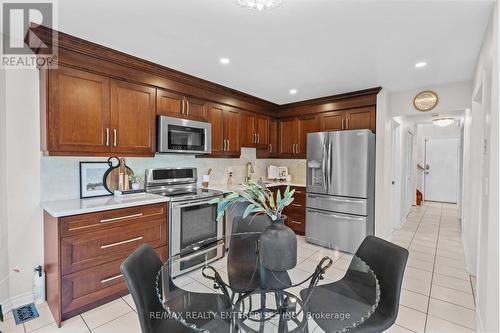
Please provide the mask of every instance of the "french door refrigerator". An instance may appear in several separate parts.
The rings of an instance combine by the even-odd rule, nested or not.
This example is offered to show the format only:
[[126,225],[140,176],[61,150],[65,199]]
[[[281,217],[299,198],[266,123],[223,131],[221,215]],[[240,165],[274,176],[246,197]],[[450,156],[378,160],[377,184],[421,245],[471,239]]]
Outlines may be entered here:
[[375,135],[369,130],[350,130],[342,131],[311,133],[307,134],[306,229],[305,233],[306,241],[330,248],[335,248],[342,251],[354,253],[367,235],[374,235],[374,203],[375,151]]

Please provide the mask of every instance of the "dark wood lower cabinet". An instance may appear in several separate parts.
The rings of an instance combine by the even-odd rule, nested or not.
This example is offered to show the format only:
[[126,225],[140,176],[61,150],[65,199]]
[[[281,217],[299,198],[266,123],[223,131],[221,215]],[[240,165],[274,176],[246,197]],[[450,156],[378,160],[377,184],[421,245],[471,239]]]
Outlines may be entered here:
[[168,257],[168,243],[167,204],[154,204],[93,213],[84,214],[67,217],[57,218],[45,212],[44,219],[44,251],[46,279],[46,287],[47,303],[59,327],[62,321],[127,294],[128,292],[125,282],[120,272],[120,266],[124,259],[143,243],[149,243],[164,262]]
[[[306,200],[306,196],[305,187],[291,187],[291,189],[295,189],[294,200],[291,204],[284,209],[283,214],[287,216],[285,224],[293,230],[296,234],[303,235],[305,234],[305,220]],[[282,196],[287,186],[281,185],[282,186],[271,187],[270,190],[275,193],[279,189]]]

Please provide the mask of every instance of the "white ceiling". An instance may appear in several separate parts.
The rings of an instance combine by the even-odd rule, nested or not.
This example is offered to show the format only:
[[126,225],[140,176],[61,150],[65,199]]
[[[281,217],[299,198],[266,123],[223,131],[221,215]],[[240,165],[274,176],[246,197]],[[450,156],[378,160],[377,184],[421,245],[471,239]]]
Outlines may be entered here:
[[[378,86],[382,86],[392,90],[404,90],[435,84],[470,80],[472,75],[494,1],[384,1],[286,0],[280,7],[260,12],[240,7],[232,0],[160,0],[154,1],[120,0],[73,0],[58,2],[59,30],[253,95],[280,104]],[[427,61],[427,67],[416,70],[413,65],[419,61]],[[219,57],[231,58],[231,64],[224,66],[219,63]],[[292,96],[288,91],[295,87],[299,92]]]

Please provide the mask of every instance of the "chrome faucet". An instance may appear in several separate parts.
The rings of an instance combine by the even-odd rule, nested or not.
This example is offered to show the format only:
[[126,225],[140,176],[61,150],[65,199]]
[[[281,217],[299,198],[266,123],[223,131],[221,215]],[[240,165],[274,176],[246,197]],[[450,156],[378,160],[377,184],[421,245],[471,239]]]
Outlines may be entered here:
[[252,163],[250,162],[248,162],[246,166],[247,166],[247,176],[245,178],[245,183],[247,184],[251,181],[252,175],[254,172],[254,168]]

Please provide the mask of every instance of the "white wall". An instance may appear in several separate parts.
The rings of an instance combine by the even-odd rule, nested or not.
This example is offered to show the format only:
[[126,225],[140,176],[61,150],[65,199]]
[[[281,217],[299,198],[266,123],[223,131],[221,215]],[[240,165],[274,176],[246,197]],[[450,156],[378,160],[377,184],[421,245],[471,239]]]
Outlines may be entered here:
[[[38,72],[34,70],[9,70],[5,72],[6,85],[1,89],[0,103],[5,102],[5,111],[0,114],[0,195],[6,208],[0,207],[1,220],[0,225],[0,301],[5,311],[11,308],[32,301],[32,269],[43,262],[43,234],[41,201],[79,198],[79,161],[100,160],[105,162],[106,158],[70,157],[44,157],[40,152],[40,133]],[[267,164],[288,166],[293,181],[301,182],[305,181],[306,160],[284,160],[278,159],[256,160],[255,149],[243,148],[241,159],[197,159],[192,156],[178,155],[158,155],[154,158],[126,158],[127,163],[137,174],[143,174],[146,168],[177,166],[198,166],[200,175],[207,172],[208,168],[213,168],[213,178],[215,182],[226,183],[229,167],[233,169],[235,183],[243,181],[246,174],[246,162],[253,161],[255,168],[254,180],[265,176]],[[18,266],[21,273],[16,273],[11,269]],[[4,72],[2,71],[1,81],[3,84]],[[8,196],[5,196],[3,190],[7,190]]]
[[389,103],[390,99],[390,94],[386,89],[382,89],[377,96],[376,130],[376,151],[375,194],[375,235],[379,237],[386,238],[389,236],[392,230],[391,217],[391,134],[391,112]]
[[[464,170],[464,179],[463,236],[466,254],[467,265],[470,273],[477,273],[476,302],[478,330],[484,332],[499,332],[499,216],[498,212],[499,206],[498,190],[499,186],[499,167],[498,163],[499,149],[498,133],[499,127],[499,107],[498,98],[500,93],[498,84],[499,72],[498,60],[499,56],[498,32],[499,26],[498,17],[500,8],[496,2],[482,46],[473,82],[473,98],[477,103],[473,104],[472,111],[468,112],[465,122],[464,137],[466,150],[465,156],[471,162]],[[475,240],[473,235],[470,231],[477,227],[478,236]],[[474,258],[478,258],[475,272],[471,271],[474,267]],[[477,243],[477,250],[473,247]]]
[[462,111],[471,106],[472,81],[467,81],[463,82],[427,86],[417,89],[395,92],[391,92],[390,107],[393,116],[412,116],[422,114],[413,107],[413,100],[416,94],[424,90],[431,90],[437,93],[439,100],[438,105],[429,113],[437,113],[457,111]]
[[8,244],[7,231],[8,227],[7,223],[6,184],[6,111],[5,99],[6,95],[5,84],[5,71],[0,69],[0,304],[4,307],[8,307],[9,305],[5,303],[9,298],[9,273],[8,250]]

